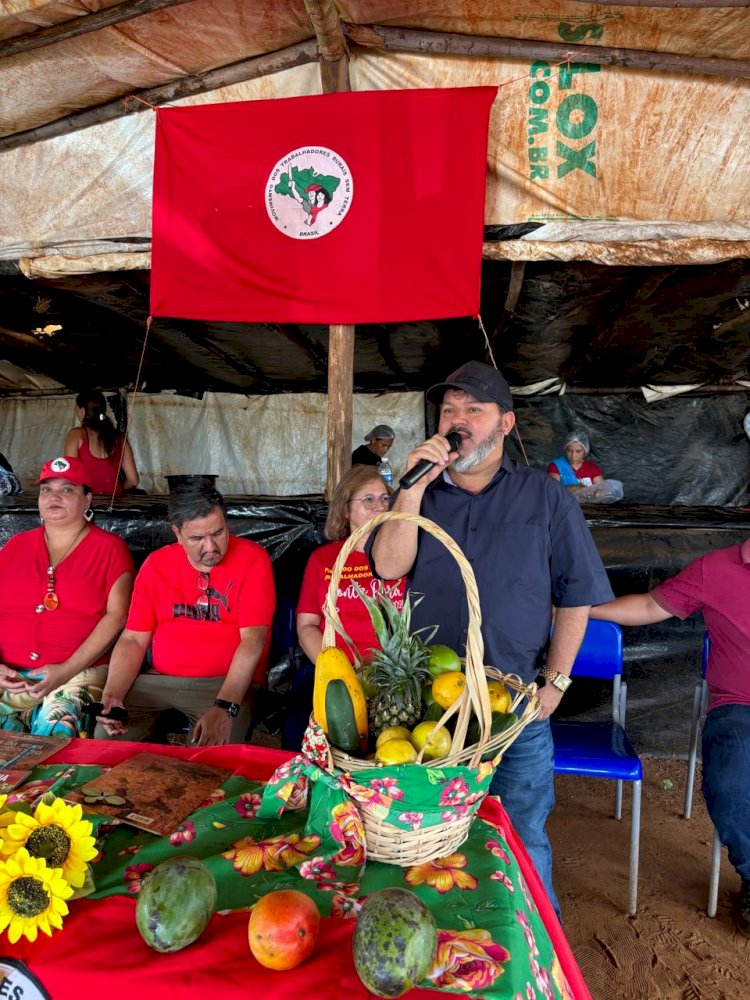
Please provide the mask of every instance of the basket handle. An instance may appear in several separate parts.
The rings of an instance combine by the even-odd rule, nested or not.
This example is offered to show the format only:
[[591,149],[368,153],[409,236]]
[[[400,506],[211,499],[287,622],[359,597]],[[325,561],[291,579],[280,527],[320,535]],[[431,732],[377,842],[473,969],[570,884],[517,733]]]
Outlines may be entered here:
[[409,521],[438,539],[448,550],[458,565],[465,586],[469,615],[465,660],[466,688],[459,701],[458,717],[452,743],[451,753],[460,751],[464,746],[472,708],[480,721],[480,737],[476,758],[481,759],[481,749],[491,734],[491,711],[484,664],[484,645],[481,633],[481,614],[478,591],[473,570],[460,548],[451,536],[431,520],[414,513],[389,511],[374,516],[357,529],[346,539],[334,565],[323,609],[326,622],[323,637],[323,648],[335,645],[335,625],[342,629],[336,603],[340,578],[348,557],[362,539],[368,537],[375,528],[389,521]]

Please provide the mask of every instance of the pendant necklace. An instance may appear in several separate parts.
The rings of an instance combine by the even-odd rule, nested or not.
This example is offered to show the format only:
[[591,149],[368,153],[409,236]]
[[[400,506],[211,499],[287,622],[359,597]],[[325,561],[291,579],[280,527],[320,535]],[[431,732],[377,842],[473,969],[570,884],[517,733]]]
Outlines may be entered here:
[[[50,563],[47,569],[47,590],[41,605],[36,606],[36,611],[40,612],[44,610],[53,611],[59,606],[59,599],[56,593],[56,583],[55,572],[57,567],[65,559],[84,532],[88,528],[88,524],[84,524],[57,563],[53,565],[50,557]],[[49,549],[45,531],[45,545],[49,558]]]

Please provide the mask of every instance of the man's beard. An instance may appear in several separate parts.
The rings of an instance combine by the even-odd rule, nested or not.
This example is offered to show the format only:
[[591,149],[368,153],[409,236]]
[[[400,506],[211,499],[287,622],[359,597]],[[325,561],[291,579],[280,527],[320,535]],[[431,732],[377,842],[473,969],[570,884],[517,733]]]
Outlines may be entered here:
[[474,450],[467,455],[457,459],[451,464],[450,468],[457,473],[464,473],[470,470],[479,464],[497,447],[498,443],[503,440],[504,436],[500,427],[498,427],[495,432],[478,445]]

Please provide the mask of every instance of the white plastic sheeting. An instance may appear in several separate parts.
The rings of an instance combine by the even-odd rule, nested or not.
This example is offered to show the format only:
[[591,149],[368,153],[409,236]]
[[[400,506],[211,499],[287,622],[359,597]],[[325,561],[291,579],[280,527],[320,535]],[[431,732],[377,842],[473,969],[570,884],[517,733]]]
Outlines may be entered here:
[[[326,474],[327,398],[324,394],[285,394],[251,397],[236,394],[206,393],[201,400],[170,394],[139,395],[130,410],[130,439],[141,478],[141,487],[151,493],[167,493],[166,474],[217,474],[217,487],[226,494],[289,496],[324,493]],[[66,432],[74,423],[74,396],[0,400],[0,451],[9,459],[25,488],[31,487],[43,462],[61,453]],[[396,430],[396,438],[388,458],[397,473],[411,448],[424,439],[424,394],[414,393],[360,394],[353,397],[353,450],[374,425],[385,422]]]
[[[750,199],[750,163],[743,144],[750,104],[747,81],[640,71],[605,66],[565,74],[566,66],[506,60],[354,51],[351,60],[352,87],[357,90],[495,85],[499,88],[490,119],[489,164],[485,220],[490,226],[529,221],[608,220],[733,223],[747,218]],[[97,240],[106,243],[99,252],[110,253],[113,240],[122,241],[119,250],[145,251],[149,240],[154,121],[153,111],[145,112],[0,154],[4,198],[0,202],[0,260],[62,253],[80,257],[97,253]],[[296,96],[320,93],[319,67],[310,64],[180,101],[181,105]]]

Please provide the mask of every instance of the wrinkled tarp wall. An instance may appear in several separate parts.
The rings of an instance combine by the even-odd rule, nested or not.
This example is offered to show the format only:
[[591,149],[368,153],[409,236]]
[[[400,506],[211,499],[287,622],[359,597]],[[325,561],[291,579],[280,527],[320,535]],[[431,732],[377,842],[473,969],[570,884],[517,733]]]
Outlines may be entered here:
[[[130,410],[130,439],[141,478],[141,487],[150,493],[167,493],[166,474],[217,474],[219,490],[227,495],[292,496],[323,493],[326,479],[327,397],[322,394],[280,394],[268,396],[246,396],[224,393],[206,393],[201,400],[166,393],[157,395],[139,395]],[[74,423],[74,396],[53,398],[0,400],[0,451],[8,458],[26,489],[32,486],[44,461],[61,453],[66,432]],[[353,398],[353,448],[362,443],[364,435],[378,423],[388,423],[397,433],[389,459],[395,469],[401,466],[410,450],[424,438],[424,396],[416,393],[355,394]]]
[[[592,460],[600,466],[605,477],[623,481],[625,504],[747,505],[750,500],[750,444],[741,424],[750,406],[750,393],[736,392],[702,397],[678,397],[652,403],[632,394],[545,396],[514,402],[520,434],[531,466],[542,469],[563,450],[564,439],[572,430],[584,430],[589,436]],[[516,436],[510,437],[507,450],[514,458],[521,459]],[[612,509],[615,517],[620,505],[615,504]]]
[[[353,90],[496,84],[500,89],[491,115],[486,223],[492,225],[573,218],[705,222],[730,222],[746,218],[750,186],[750,166],[737,137],[744,134],[748,112],[747,81],[572,64],[564,65],[446,56],[353,51],[349,67]],[[0,257],[7,259],[61,252],[77,255],[141,249],[149,237],[154,114],[147,112],[0,154],[6,196],[0,206]],[[585,16],[597,28],[584,34],[586,43],[654,48],[657,42],[669,51],[741,55],[750,48],[750,30],[741,44],[739,24],[750,25],[750,15],[740,11],[646,11],[636,8]],[[34,111],[45,93],[61,114],[85,104],[80,87],[80,41],[73,39],[42,50],[7,58],[0,68],[0,133],[56,116],[51,108]],[[133,90],[194,71],[193,64],[177,67],[164,56],[162,13],[86,36],[93,53],[101,45],[103,58],[87,60],[86,102],[94,91],[102,101],[123,92],[117,59],[125,60]],[[538,12],[536,3],[514,4],[512,17],[494,3],[478,21],[413,15],[413,21],[428,26],[518,36],[520,24],[526,35],[557,42],[582,28],[582,4],[557,4],[568,20]],[[174,103],[197,104],[319,94],[319,70],[313,63]],[[343,16],[395,21],[408,4],[341,4]],[[285,44],[300,39],[299,8],[272,38]],[[233,19],[212,25],[211,45],[233,37]],[[18,123],[19,97],[28,92],[29,120]],[[182,25],[184,6],[171,15]],[[189,4],[199,15],[203,4]]]

